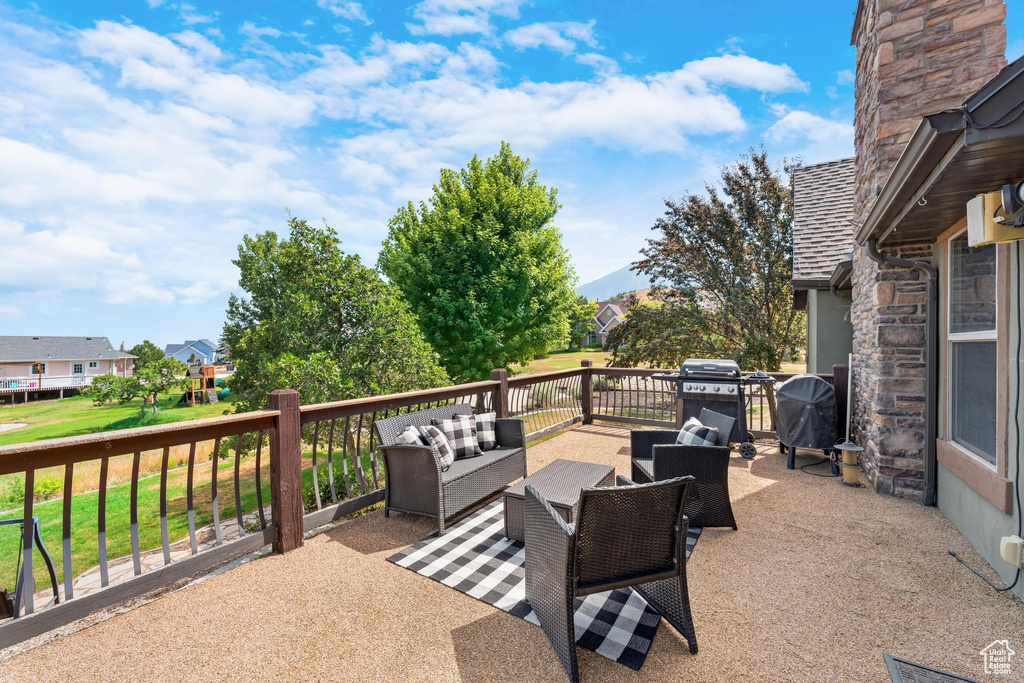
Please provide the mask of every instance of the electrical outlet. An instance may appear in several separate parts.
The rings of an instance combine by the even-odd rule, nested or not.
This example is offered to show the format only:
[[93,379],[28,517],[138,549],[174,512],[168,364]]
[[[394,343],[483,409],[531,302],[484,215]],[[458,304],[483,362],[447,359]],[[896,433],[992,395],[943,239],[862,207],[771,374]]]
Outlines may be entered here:
[[1001,538],[1000,551],[1001,557],[1015,567],[1019,569],[1024,567],[1024,538],[1017,536],[1010,536]]

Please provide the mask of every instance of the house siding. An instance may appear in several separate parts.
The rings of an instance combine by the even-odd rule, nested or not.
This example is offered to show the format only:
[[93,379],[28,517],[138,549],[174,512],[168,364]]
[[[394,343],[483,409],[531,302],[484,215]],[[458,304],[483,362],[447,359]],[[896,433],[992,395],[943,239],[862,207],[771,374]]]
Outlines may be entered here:
[[[1017,534],[1019,511],[1014,500],[1010,501],[1009,514],[981,492],[977,483],[960,476],[940,461],[937,475],[937,505],[1006,584],[1013,582],[1015,570],[999,556],[1000,538]],[[1007,321],[998,328],[1006,330],[1005,350],[1006,364],[1006,386],[1007,390],[1005,404],[997,406],[1007,417],[1001,430],[1005,433],[1006,469],[999,479],[1014,481],[1024,459],[1024,451],[1014,415],[1016,394],[1024,385],[1024,354],[1017,355],[1018,325],[1024,323],[1016,313],[1023,294],[1024,283],[1017,277],[1015,262],[1017,249],[1022,249],[1021,260],[1024,264],[1024,245],[1012,244],[1007,247],[1006,273],[1001,276],[997,288],[997,311],[1006,315]],[[935,259],[939,268],[944,292],[948,275],[947,244],[941,243],[935,247]],[[947,406],[945,390],[939,392],[939,444],[945,443]],[[940,343],[940,368],[945,368],[948,361],[948,343]],[[1014,594],[1024,600],[1024,580],[1013,589]],[[940,328],[946,330],[946,307],[941,305]]]
[[850,321],[851,299],[837,296],[826,290],[809,290],[807,304],[807,371],[830,374],[835,364],[848,364],[848,357],[852,350],[853,327]]

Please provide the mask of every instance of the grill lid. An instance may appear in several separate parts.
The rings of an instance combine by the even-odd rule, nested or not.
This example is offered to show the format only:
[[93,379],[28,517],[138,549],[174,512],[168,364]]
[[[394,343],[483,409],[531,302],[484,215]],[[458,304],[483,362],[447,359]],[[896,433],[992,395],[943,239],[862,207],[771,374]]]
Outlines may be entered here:
[[681,366],[680,377],[685,378],[739,378],[741,373],[738,365],[734,360],[720,359],[687,359]]

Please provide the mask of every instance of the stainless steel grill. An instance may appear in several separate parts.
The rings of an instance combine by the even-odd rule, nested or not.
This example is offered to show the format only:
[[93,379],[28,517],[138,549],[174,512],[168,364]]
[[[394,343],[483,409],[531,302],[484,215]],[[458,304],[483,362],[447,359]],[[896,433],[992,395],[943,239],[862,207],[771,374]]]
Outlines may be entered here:
[[731,443],[739,443],[741,456],[751,460],[757,452],[754,445],[750,442],[747,427],[744,385],[768,383],[775,381],[770,377],[743,377],[737,364],[733,360],[719,359],[688,359],[682,365],[679,373],[655,374],[654,379],[676,382],[677,392],[677,427],[681,428],[683,423],[691,417],[697,417],[703,407],[738,419],[729,439]]

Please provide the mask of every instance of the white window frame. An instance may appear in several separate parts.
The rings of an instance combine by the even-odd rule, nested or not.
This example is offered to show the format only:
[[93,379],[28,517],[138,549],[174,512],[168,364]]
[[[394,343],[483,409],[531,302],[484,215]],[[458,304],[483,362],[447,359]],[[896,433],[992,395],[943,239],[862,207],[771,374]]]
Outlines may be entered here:
[[[951,332],[953,298],[951,294],[947,295],[945,328],[946,336],[946,351],[945,372],[948,379],[946,383],[945,414],[947,437],[951,443],[967,455],[994,472],[998,471],[999,456],[998,433],[996,451],[993,455],[995,462],[990,462],[954,440],[953,429],[953,345],[957,343],[980,341],[998,343],[1000,280],[998,251],[995,260],[996,271],[995,276],[996,289],[995,296],[995,318],[992,330],[955,333]],[[964,229],[948,238],[946,252],[946,261],[948,286],[947,293],[952,291],[953,261],[953,242],[968,232]],[[992,386],[993,406],[998,410],[998,394],[996,385]]]
[[98,361],[89,361],[88,364],[88,369],[98,369]]
[[40,375],[47,376],[48,374],[48,363],[44,362],[39,363],[34,363],[30,366],[30,370],[36,366],[41,366],[42,371],[39,373],[35,372],[31,372],[31,376],[36,376]]
[[[71,362],[71,375],[78,375],[85,374],[85,364],[81,362]],[[76,371],[76,367],[81,369],[77,370]]]

